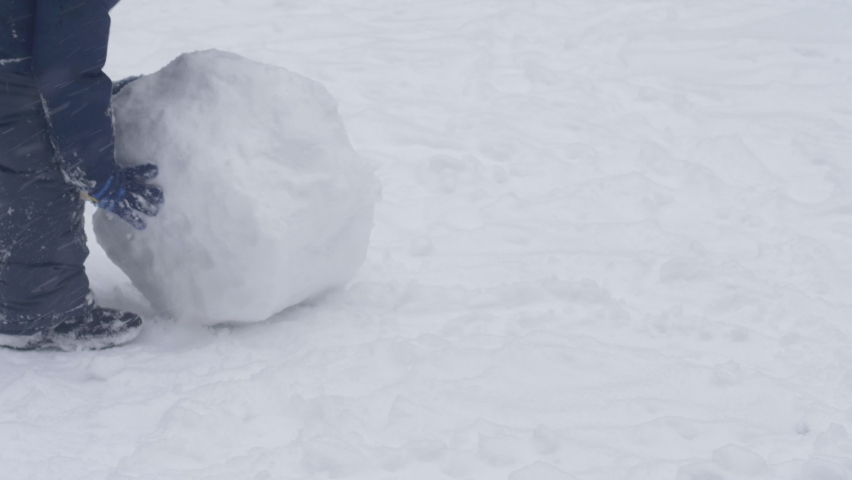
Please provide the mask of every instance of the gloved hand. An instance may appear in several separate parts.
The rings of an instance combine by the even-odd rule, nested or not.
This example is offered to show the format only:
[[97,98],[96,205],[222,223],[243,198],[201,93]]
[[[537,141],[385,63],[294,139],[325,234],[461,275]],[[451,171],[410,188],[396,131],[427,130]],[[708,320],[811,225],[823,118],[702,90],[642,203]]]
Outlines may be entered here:
[[160,188],[145,184],[145,181],[155,178],[158,174],[158,166],[151,164],[146,164],[133,167],[119,169],[105,181],[95,187],[89,192],[89,196],[94,200],[97,206],[117,215],[138,230],[146,229],[146,223],[140,215],[155,216],[164,200],[163,192]]

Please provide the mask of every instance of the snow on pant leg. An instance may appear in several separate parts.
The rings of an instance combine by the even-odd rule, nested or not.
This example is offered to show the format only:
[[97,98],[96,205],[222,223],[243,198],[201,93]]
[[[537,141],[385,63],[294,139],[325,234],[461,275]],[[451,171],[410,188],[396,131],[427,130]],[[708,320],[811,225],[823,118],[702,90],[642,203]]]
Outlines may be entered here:
[[88,254],[83,223],[84,204],[76,188],[67,183],[55,159],[39,97],[31,80],[25,77],[0,74],[0,333],[10,335],[26,335],[50,328],[66,319],[89,313],[92,303],[84,262]]

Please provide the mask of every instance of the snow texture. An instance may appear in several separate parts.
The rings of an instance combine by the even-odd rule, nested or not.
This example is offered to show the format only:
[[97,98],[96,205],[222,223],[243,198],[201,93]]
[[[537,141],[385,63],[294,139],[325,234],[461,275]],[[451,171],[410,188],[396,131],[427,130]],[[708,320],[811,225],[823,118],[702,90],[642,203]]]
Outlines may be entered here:
[[94,242],[88,267],[99,303],[143,312],[147,323],[139,339],[118,350],[64,354],[0,351],[0,457],[5,478],[96,480],[525,480],[850,480],[852,469],[852,4],[844,0],[180,0],[132,0],[116,6],[107,72],[114,78],[155,71],[182,52],[216,47],[319,80],[336,98],[354,149],[375,164],[383,189],[365,262],[347,288],[276,315],[268,322],[213,328],[161,318]]
[[332,98],[321,85],[302,76],[229,53],[211,50],[181,55],[163,69],[129,84],[114,99],[117,157],[126,166],[155,162],[161,170],[158,180],[168,200],[146,230],[138,233],[117,217],[100,211],[93,220],[99,244],[159,312],[187,321],[206,323],[258,321],[350,280],[366,256],[378,185],[370,166],[353,151]]

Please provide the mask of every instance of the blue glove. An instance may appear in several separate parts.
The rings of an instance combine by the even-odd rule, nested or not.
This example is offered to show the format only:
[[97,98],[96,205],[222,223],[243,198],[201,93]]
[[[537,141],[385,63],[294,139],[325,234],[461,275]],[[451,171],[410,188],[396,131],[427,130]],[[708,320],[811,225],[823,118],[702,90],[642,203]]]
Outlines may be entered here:
[[90,197],[94,200],[97,206],[117,215],[138,230],[146,229],[146,223],[139,213],[149,216],[155,216],[164,200],[163,192],[160,188],[146,184],[145,181],[155,178],[158,174],[158,167],[152,163],[128,168],[120,168],[111,176],[107,180],[96,186],[89,193]]

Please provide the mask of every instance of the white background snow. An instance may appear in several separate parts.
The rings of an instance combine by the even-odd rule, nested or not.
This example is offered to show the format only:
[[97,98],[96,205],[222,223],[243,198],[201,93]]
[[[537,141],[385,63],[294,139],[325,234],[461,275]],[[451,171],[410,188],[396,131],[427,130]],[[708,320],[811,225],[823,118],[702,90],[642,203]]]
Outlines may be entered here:
[[126,0],[115,9],[108,72],[113,78],[156,71],[181,52],[216,47],[293,70],[323,83],[337,100],[355,150],[375,164],[384,188],[367,261],[350,287],[252,326],[211,329],[159,318],[91,240],[90,277],[102,304],[138,310],[150,319],[138,342],[111,351],[71,353],[0,352],[0,469],[9,479],[473,479],[477,480],[730,479],[838,480],[852,478],[852,28],[852,5],[846,0],[459,0],[407,1],[303,0]]

